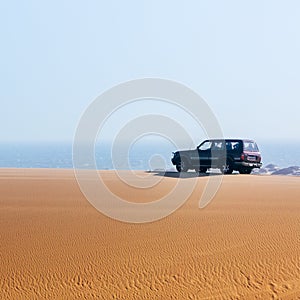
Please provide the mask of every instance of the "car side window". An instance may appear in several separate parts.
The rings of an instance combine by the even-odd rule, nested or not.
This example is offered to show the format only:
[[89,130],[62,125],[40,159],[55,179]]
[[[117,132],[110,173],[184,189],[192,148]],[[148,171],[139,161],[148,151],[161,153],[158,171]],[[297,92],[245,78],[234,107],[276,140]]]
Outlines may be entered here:
[[244,147],[245,151],[255,152],[256,151],[258,152],[259,151],[257,146],[256,143],[252,142],[244,142]]
[[213,142],[211,149],[212,147],[212,150],[223,150],[224,148],[224,143],[221,141],[217,141]]
[[229,151],[233,150],[232,146],[232,142],[226,142],[226,150]]
[[212,143],[208,141],[199,146],[199,150],[203,151],[211,149]]
[[226,150],[229,151],[238,151],[240,147],[240,143],[238,142],[226,142]]

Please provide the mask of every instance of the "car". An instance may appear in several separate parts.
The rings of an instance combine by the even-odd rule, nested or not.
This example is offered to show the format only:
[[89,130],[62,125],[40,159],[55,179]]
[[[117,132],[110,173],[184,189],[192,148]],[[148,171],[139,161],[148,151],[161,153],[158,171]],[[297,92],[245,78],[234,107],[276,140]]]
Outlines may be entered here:
[[175,165],[178,172],[186,172],[191,169],[204,174],[209,168],[219,168],[223,174],[230,174],[234,171],[237,171],[242,174],[250,174],[254,168],[260,168],[262,165],[261,158],[261,154],[255,141],[247,139],[209,139],[202,142],[196,149],[179,151],[174,152],[171,160],[173,165]]

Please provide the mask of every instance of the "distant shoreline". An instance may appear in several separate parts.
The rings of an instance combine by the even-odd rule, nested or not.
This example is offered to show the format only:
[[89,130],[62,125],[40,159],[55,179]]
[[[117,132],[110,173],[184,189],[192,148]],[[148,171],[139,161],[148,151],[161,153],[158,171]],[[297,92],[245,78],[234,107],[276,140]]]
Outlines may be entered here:
[[[271,176],[300,176],[300,166],[293,166],[281,168],[276,165],[272,164],[268,164],[268,165],[259,169],[254,169],[250,175]],[[40,170],[59,171],[59,170],[64,171],[74,171],[74,168],[56,167],[57,168],[49,167],[30,167],[26,168],[22,167],[0,167],[0,170]],[[149,169],[145,170],[135,169],[95,169],[98,171],[136,171],[144,172],[149,173],[153,173],[157,172],[164,173],[162,172],[180,174],[174,169],[155,169],[151,170]],[[81,170],[94,170],[94,169],[83,169]],[[189,173],[197,173],[193,171],[188,172]],[[209,177],[209,172],[207,174]],[[239,173],[234,173],[235,175]],[[229,175],[224,175],[227,176]]]

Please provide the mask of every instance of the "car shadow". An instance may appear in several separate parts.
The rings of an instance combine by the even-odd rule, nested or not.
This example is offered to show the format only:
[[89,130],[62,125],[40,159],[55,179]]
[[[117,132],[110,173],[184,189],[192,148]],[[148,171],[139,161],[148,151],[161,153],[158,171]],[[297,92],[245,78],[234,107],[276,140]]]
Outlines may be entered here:
[[205,173],[191,172],[181,172],[181,173],[174,171],[147,171],[147,173],[151,173],[155,175],[154,176],[166,177],[171,178],[179,178],[184,179],[202,177],[216,176],[220,176],[223,175],[219,172],[209,172]]

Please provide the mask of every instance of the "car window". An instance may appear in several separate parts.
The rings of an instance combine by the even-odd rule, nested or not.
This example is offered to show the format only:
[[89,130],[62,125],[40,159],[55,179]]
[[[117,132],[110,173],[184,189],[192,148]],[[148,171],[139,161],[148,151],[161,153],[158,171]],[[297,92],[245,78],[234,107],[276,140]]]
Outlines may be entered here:
[[229,151],[236,151],[240,149],[240,142],[238,141],[227,141],[226,144],[226,150]]
[[212,144],[211,148],[213,149],[211,150],[224,150],[224,142],[222,141],[214,141]]
[[201,150],[202,151],[211,149],[212,143],[213,142],[208,141],[206,142],[205,142],[201,145],[199,146],[199,150]]
[[244,151],[254,152],[258,152],[259,151],[257,146],[255,142],[248,141],[244,141]]

